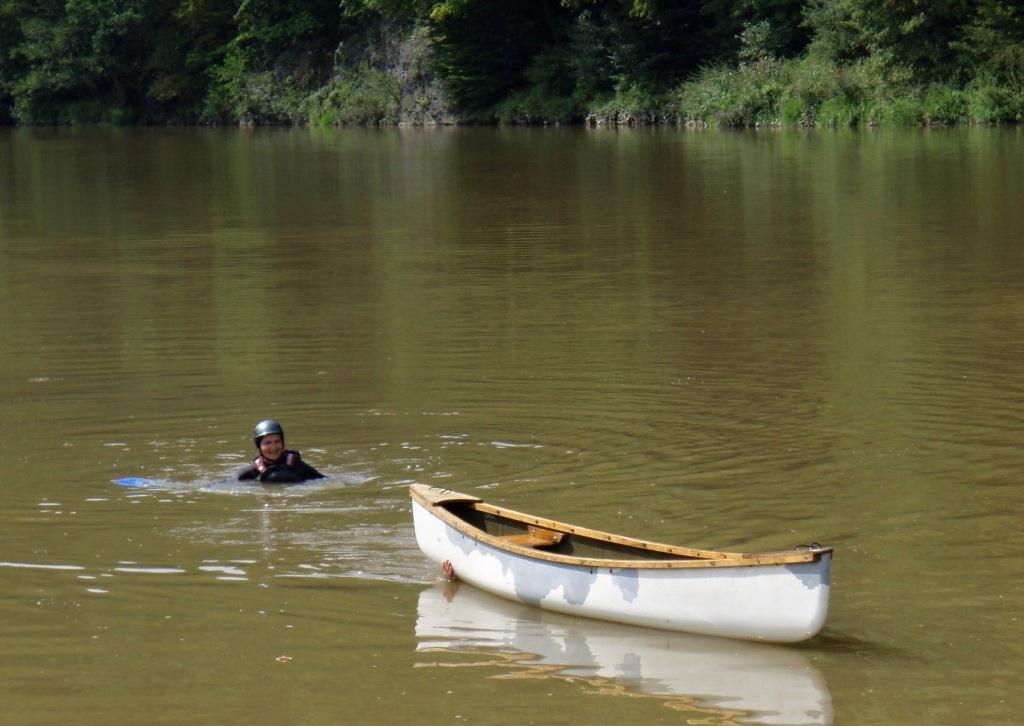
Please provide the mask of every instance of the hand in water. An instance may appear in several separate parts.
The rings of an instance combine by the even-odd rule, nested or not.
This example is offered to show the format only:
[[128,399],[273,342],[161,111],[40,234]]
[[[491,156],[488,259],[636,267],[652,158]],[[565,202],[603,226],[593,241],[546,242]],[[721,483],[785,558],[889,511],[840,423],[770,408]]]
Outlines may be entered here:
[[454,568],[452,564],[449,560],[445,560],[442,564],[442,572],[446,580],[450,582],[454,582],[458,579],[455,572]]

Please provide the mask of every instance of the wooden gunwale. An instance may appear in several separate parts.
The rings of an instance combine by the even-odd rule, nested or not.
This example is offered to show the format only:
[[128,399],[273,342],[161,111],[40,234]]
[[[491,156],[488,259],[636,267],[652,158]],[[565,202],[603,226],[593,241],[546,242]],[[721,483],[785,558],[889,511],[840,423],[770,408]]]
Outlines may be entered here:
[[[815,562],[823,555],[832,552],[832,548],[816,546],[810,548],[748,554],[697,549],[659,543],[591,529],[528,514],[487,503],[474,496],[420,484],[412,484],[410,488],[410,496],[443,521],[469,537],[506,551],[536,559],[577,566],[617,569],[693,569],[717,567],[746,567],[762,565],[776,565]],[[460,518],[443,505],[459,503],[480,512],[562,533],[638,549],[691,559],[657,559],[641,560],[583,557],[560,554],[518,544],[514,541],[490,534]]]

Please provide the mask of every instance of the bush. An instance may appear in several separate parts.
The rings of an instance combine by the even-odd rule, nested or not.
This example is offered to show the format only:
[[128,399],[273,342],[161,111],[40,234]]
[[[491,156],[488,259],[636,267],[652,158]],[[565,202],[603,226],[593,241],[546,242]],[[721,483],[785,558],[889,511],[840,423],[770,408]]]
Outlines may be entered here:
[[245,79],[246,65],[244,55],[236,49],[228,54],[220,64],[210,69],[210,90],[204,101],[201,116],[202,120],[208,123],[213,123],[240,118],[239,111],[245,108]]
[[974,122],[985,123],[1016,122],[1024,118],[1024,95],[1009,88],[985,79],[975,79],[968,86],[965,92],[968,118]]
[[876,121],[881,125],[900,127],[919,125],[924,122],[924,113],[920,100],[917,95],[908,93],[908,95],[893,99],[887,99],[876,105]]
[[787,91],[783,96],[780,102],[779,107],[780,122],[785,125],[796,126],[812,125],[814,123],[815,115],[811,110],[805,100],[799,96],[791,95],[792,91]]
[[865,118],[865,107],[858,101],[846,95],[842,94],[828,99],[821,104],[817,117],[819,123],[829,126],[840,127],[850,127],[860,125]]
[[931,124],[958,124],[968,119],[966,95],[960,90],[944,85],[932,85],[926,89],[923,99],[924,122]]
[[507,124],[559,124],[579,120],[582,116],[580,100],[572,96],[546,96],[540,88],[533,88],[513,94],[498,104],[494,112],[499,122]]
[[556,48],[536,54],[524,74],[526,84],[524,88],[514,92],[495,105],[495,116],[503,123],[564,123],[582,118],[582,93],[575,90],[572,74],[572,60]]
[[1024,119],[1024,92],[988,79],[975,79],[964,89],[946,84],[932,84],[924,88],[916,86],[904,75],[896,82],[891,68],[883,73],[880,65],[872,60],[841,66],[808,57],[800,60],[782,61],[767,59],[734,67],[719,65],[703,69],[694,78],[678,87],[672,95],[673,106],[678,116],[688,123],[727,126],[751,126],[767,124],[844,126],[907,126],[924,124],[958,124],[972,122],[1014,122]]
[[807,59],[803,61],[793,62],[789,64],[791,75],[788,90],[788,95],[801,99],[806,109],[817,109],[823,101],[835,95],[838,89],[840,74],[834,64]]
[[674,93],[674,101],[680,117],[686,123],[713,125],[719,114],[732,105],[729,90],[732,85],[730,77],[735,71],[722,65],[703,68],[695,78],[681,85]]
[[[766,59],[737,67],[715,66],[702,70],[696,78],[680,87],[676,97],[679,116],[689,123],[698,123],[713,126],[740,127],[772,122],[778,116],[777,104],[783,97],[782,87],[775,76],[778,66],[777,61]],[[796,105],[790,102],[789,108],[794,111]]]
[[354,69],[343,70],[325,87],[316,92],[308,101],[310,124],[322,126],[398,123],[401,104],[401,88],[398,80],[385,72],[365,64]]
[[637,124],[678,123],[679,119],[675,101],[668,95],[634,85],[620,84],[609,98],[592,101],[586,117],[590,123],[615,125],[620,124],[628,125]]

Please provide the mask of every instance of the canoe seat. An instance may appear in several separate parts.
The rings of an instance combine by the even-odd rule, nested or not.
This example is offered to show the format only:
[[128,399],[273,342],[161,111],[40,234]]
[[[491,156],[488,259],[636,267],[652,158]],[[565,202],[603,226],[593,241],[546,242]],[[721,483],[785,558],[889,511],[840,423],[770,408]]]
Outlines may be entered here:
[[561,542],[564,536],[564,533],[535,526],[530,524],[526,533],[499,536],[498,538],[508,543],[528,547],[539,547],[552,546]]

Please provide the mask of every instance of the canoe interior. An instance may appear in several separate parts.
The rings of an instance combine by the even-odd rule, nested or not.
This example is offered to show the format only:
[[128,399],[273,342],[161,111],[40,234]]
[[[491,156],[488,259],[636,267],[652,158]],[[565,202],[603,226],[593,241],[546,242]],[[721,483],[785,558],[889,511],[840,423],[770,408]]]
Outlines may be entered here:
[[[533,547],[554,554],[595,559],[628,560],[669,560],[692,561],[700,558],[659,551],[588,537],[577,532],[563,532],[559,541],[548,544],[534,544]],[[529,535],[532,526],[528,523],[490,512],[482,511],[476,503],[468,502],[454,502],[441,505],[448,511],[471,526],[493,536],[504,538]]]
[[599,531],[544,518],[489,504],[475,496],[421,484],[410,485],[410,497],[450,525],[470,536],[478,534],[493,546],[512,551],[530,550],[536,558],[576,565],[617,568],[660,569],[681,569],[715,567],[745,567],[769,565],[785,565],[814,562],[831,553],[833,548],[814,544],[781,551],[749,553],[726,552],[665,544]]

